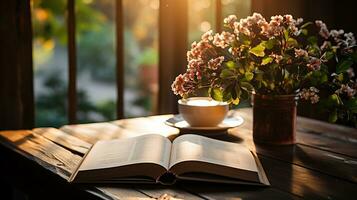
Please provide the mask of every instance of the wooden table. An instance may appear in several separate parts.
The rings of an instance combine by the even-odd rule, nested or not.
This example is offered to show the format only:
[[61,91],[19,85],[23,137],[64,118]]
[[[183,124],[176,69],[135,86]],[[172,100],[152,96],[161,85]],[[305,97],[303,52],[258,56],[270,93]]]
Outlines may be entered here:
[[71,198],[102,199],[255,199],[356,199],[357,185],[357,129],[334,125],[298,116],[297,135],[297,144],[292,146],[267,146],[255,144],[252,140],[252,112],[250,108],[233,111],[229,114],[240,115],[246,120],[242,126],[229,130],[228,134],[216,137],[223,140],[243,143],[251,150],[256,152],[267,174],[272,187],[257,187],[237,185],[206,184],[188,183],[171,186],[149,185],[104,185],[88,186],[68,184],[67,180],[70,175],[90,146],[100,139],[123,138],[152,133],[162,134],[172,139],[179,134],[179,130],[164,125],[164,121],[173,115],[166,115],[127,119],[103,123],[73,125],[65,126],[60,129],[42,128],[32,130],[12,131],[0,131],[1,144],[0,155],[1,181],[15,185],[20,191],[24,190],[30,197],[38,198],[45,195],[51,195],[51,199]]

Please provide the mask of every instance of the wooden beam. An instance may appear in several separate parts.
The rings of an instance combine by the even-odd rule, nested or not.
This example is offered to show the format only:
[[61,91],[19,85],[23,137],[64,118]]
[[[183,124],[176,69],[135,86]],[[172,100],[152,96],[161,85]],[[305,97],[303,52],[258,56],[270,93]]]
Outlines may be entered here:
[[159,17],[159,84],[158,111],[160,114],[169,113],[177,113],[177,98],[171,90],[171,85],[177,75],[184,72],[187,64],[186,58],[188,30],[187,9],[187,0],[160,0]]
[[116,0],[116,53],[116,73],[117,95],[117,100],[116,104],[117,108],[117,118],[120,119],[124,117],[124,32],[123,13],[122,0]]
[[67,3],[67,23],[68,45],[68,74],[69,78],[68,89],[68,120],[70,124],[72,124],[76,123],[77,102],[76,85],[76,70],[77,66],[76,61],[76,39],[75,35],[76,27],[75,19],[76,21],[75,12],[75,0],[68,0]]
[[11,1],[0,1],[0,11],[2,15],[0,19],[1,26],[0,27],[0,81],[0,129],[17,129],[32,128],[34,125],[34,105],[33,84],[32,41],[32,29],[31,22],[30,1],[15,0]]

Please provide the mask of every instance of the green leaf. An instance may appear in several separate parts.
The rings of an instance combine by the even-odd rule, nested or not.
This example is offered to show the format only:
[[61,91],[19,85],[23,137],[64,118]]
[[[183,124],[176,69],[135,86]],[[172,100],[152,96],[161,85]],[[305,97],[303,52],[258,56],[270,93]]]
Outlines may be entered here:
[[275,39],[270,39],[265,43],[265,47],[266,49],[271,50],[273,47],[274,49],[274,46],[278,43],[277,39],[273,38]]
[[284,30],[284,36],[285,40],[288,40],[289,38],[289,32],[286,28],[286,30]]
[[240,87],[244,90],[248,92],[250,92],[254,91],[254,88],[250,83],[246,82],[241,82],[241,83]]
[[355,51],[352,55],[352,59],[355,60],[353,61],[357,63],[357,51]]
[[335,110],[329,114],[328,122],[329,121],[331,123],[335,123],[337,121],[338,117],[337,110]]
[[241,89],[239,84],[236,84],[235,87],[235,91],[237,98],[240,98],[241,93]]
[[270,90],[274,90],[275,86],[274,82],[270,82],[272,83],[269,83],[268,87]]
[[329,96],[327,102],[327,103],[329,107],[338,106],[340,104],[340,100],[337,94],[333,94]]
[[250,40],[249,36],[248,36],[244,34],[239,34],[239,40],[242,44],[246,45],[250,45],[251,44],[251,40]]
[[238,105],[240,101],[240,99],[238,98],[234,99],[233,99],[232,103],[235,105]]
[[223,101],[223,91],[219,88],[213,88],[211,91],[211,96],[214,100],[219,101]]
[[317,45],[317,42],[318,40],[316,36],[309,36],[311,37],[307,37],[309,38],[307,39],[310,44],[313,45]]
[[264,57],[265,55],[264,51],[265,49],[265,42],[263,42],[261,43],[249,50],[249,52],[253,54],[258,57]]
[[255,80],[260,81],[264,80],[263,79],[263,77],[264,71],[260,70],[255,70]]
[[336,69],[337,67],[336,73],[341,73],[346,71],[353,63],[351,60],[344,60],[338,63]]
[[333,51],[328,51],[323,54],[325,55],[323,55],[326,60],[329,60],[333,58],[335,54]]
[[289,37],[291,38],[288,38],[287,43],[289,46],[294,46],[294,47],[298,46],[298,42],[293,38]]
[[306,36],[308,35],[308,30],[306,29],[301,29],[301,33]]
[[244,74],[245,73],[245,69],[243,67],[239,67],[241,68],[238,68],[238,72],[241,74]]
[[253,79],[254,75],[253,73],[248,71],[248,72],[245,73],[245,77],[247,81],[249,81]]
[[270,63],[274,60],[273,59],[272,57],[264,57],[262,60],[261,65],[265,65]]
[[236,67],[236,63],[232,61],[229,61],[225,63],[228,69],[235,69]]
[[220,78],[224,79],[231,78],[235,78],[235,75],[233,71],[229,69],[223,69],[220,74]]
[[320,78],[320,82],[321,84],[327,82],[328,81],[328,77],[327,74],[323,73],[325,74],[322,74]]
[[223,101],[226,102],[231,102],[232,98],[232,95],[230,90],[224,90],[223,93]]
[[308,22],[304,24],[299,28],[303,29],[312,24],[314,24],[312,22]]
[[231,94],[231,98],[233,99],[237,98],[237,95],[235,89],[235,83],[233,83],[229,85],[224,89],[223,95],[224,97],[226,92],[227,92]]
[[346,105],[347,108],[353,113],[357,113],[357,98],[353,98],[349,100],[348,100],[345,105]]
[[344,78],[344,77],[343,73],[341,73],[337,75],[336,78],[338,80],[342,82]]

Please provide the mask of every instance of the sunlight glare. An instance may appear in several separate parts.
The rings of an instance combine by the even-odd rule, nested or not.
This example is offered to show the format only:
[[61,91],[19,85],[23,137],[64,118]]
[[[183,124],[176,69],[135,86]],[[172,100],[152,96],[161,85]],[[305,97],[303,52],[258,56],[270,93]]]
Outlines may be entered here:
[[202,32],[206,32],[211,29],[211,24],[207,21],[203,21],[200,25],[200,29]]

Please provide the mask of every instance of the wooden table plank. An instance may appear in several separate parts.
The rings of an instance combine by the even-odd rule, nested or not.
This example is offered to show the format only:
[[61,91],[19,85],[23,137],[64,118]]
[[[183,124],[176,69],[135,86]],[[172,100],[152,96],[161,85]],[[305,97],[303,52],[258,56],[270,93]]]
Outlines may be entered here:
[[179,130],[175,128],[165,125],[165,121],[174,115],[158,115],[160,116],[142,117],[138,118],[126,119],[114,121],[112,123],[130,132],[128,132],[128,133],[134,136],[136,136],[144,134],[159,134],[169,138],[175,137],[179,134]]
[[280,146],[257,144],[254,143],[252,137],[252,132],[250,129],[238,128],[229,132],[231,136],[227,138],[232,138],[236,137],[237,140],[242,140],[243,143],[258,154],[278,160],[294,164],[318,171],[327,174],[338,177],[343,179],[357,183],[357,159],[342,155],[331,152],[326,151],[308,146],[299,144],[293,145],[286,145]]
[[356,195],[355,193],[357,186],[356,184],[349,182],[330,176],[299,166],[272,159],[259,156],[261,162],[263,166],[266,171],[268,178],[270,182],[273,187],[299,196],[304,198],[311,199],[349,199]]
[[1,143],[9,148],[16,150],[23,155],[30,159],[35,161],[45,168],[59,175],[67,180],[82,158],[65,149],[50,141],[43,137],[34,135],[32,131],[25,131],[22,130],[18,131],[0,131],[0,139]]
[[304,131],[304,130],[308,131],[311,130],[315,132],[315,134],[322,135],[325,137],[331,138],[342,141],[352,142],[357,143],[357,129],[355,128],[340,125],[328,123],[310,118],[300,117],[298,119],[298,129]]
[[191,194],[186,191],[179,188],[175,185],[176,186],[172,186],[152,185],[142,185],[140,186],[135,186],[136,189],[155,199],[161,199],[163,200],[167,199],[171,200],[188,199],[196,200],[201,199],[199,196]]
[[322,137],[316,134],[303,132],[301,131],[297,131],[297,142],[300,144],[309,146],[313,148],[319,149],[347,156],[354,158],[357,158],[357,143],[353,142],[345,142],[338,140],[330,138],[324,137]]
[[211,184],[193,184],[189,185],[185,184],[180,186],[189,192],[195,193],[202,197],[206,199],[211,199],[230,200],[234,199],[238,200],[247,199],[251,200],[270,199],[302,199],[299,197],[286,192],[281,191],[272,187],[263,188],[240,185],[233,185]]
[[99,190],[109,197],[114,200],[132,200],[134,199],[150,200],[154,199],[152,198],[147,195],[143,193],[138,191],[131,187],[106,187],[102,186],[104,187],[97,187],[98,191]]
[[109,140],[114,138],[118,135],[123,134],[121,133],[126,131],[124,130],[119,127],[107,122],[103,122],[99,123],[80,124],[72,125],[66,125],[61,127],[60,130],[69,134],[70,135],[82,140],[90,144],[93,144],[99,140]]
[[81,155],[84,155],[89,149],[92,145],[91,144],[71,135],[68,134],[58,129],[52,128],[37,128],[32,130],[33,134],[41,136],[57,144],[67,148],[68,149]]

